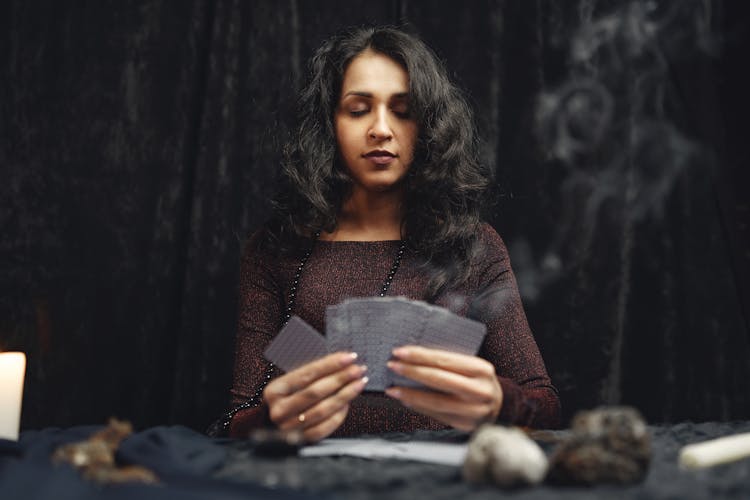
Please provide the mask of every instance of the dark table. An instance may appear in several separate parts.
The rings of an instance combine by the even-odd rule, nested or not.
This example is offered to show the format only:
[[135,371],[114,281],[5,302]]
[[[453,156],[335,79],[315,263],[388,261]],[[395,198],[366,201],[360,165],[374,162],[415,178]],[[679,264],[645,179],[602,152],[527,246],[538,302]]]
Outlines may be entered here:
[[[459,468],[395,460],[370,460],[352,457],[327,457],[311,458],[258,456],[250,442],[211,439],[183,427],[155,427],[132,435],[120,445],[118,461],[143,465],[155,471],[161,480],[158,486],[136,484],[103,486],[83,480],[75,470],[67,466],[53,465],[49,458],[52,450],[61,444],[84,439],[98,427],[80,427],[23,432],[19,443],[0,440],[0,500],[45,498],[86,500],[91,499],[215,499],[280,498],[413,499],[456,498],[483,499],[508,497],[521,499],[598,498],[662,498],[687,499],[750,498],[750,459],[703,470],[681,470],[676,463],[681,445],[730,434],[750,431],[750,421],[721,423],[684,423],[668,426],[651,426],[654,455],[648,475],[642,483],[628,486],[602,485],[591,487],[565,487],[549,485],[510,490],[468,484],[462,481]],[[456,432],[423,432],[408,435],[390,434],[382,437],[397,440],[429,439],[455,441],[464,437]],[[552,445],[542,444],[548,452]]]

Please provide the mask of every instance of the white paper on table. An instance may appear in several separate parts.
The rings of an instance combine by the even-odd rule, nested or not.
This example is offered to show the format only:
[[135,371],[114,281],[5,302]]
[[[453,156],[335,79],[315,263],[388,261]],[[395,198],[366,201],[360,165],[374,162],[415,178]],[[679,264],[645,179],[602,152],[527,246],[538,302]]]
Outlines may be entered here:
[[451,466],[461,466],[464,461],[469,443],[460,444],[425,441],[397,442],[380,439],[366,439],[330,438],[323,440],[318,444],[304,447],[300,450],[300,457],[340,456],[344,455],[372,459],[392,459],[407,460]]

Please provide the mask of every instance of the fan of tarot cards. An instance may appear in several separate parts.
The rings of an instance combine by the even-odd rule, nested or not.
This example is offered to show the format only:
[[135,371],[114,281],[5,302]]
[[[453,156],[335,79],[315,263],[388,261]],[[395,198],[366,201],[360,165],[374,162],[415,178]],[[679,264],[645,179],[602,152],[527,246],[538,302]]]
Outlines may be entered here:
[[486,326],[482,323],[457,315],[442,307],[400,297],[368,297],[351,299],[326,308],[325,319],[326,328],[325,337],[297,316],[293,316],[274,339],[264,352],[265,358],[287,372],[330,353],[341,351],[349,351],[358,353],[358,362],[368,366],[368,391],[383,391],[392,384],[410,387],[421,387],[419,383],[404,378],[388,370],[386,364],[391,357],[394,348],[404,345],[417,345],[471,355],[477,353],[486,333]]

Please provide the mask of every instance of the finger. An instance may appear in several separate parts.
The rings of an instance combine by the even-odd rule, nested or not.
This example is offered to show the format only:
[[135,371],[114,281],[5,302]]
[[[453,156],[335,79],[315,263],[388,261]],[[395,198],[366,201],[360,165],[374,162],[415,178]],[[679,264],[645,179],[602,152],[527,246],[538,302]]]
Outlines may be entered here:
[[306,387],[289,396],[274,401],[270,408],[270,414],[272,421],[279,422],[305,411],[341,390],[346,384],[362,378],[368,367],[361,365],[352,365],[315,381]]
[[337,352],[306,364],[296,369],[291,371],[269,383],[264,392],[264,398],[267,400],[290,395],[307,386],[314,381],[322,377],[337,371],[344,367],[353,364],[357,357],[357,353]]
[[495,375],[495,370],[492,364],[485,360],[476,356],[457,353],[441,349],[435,349],[418,346],[410,345],[396,348],[392,351],[393,356],[399,360],[410,363],[439,368],[472,377],[486,377]]
[[[271,420],[274,421],[281,430],[288,430],[298,428],[310,428],[327,419],[333,414],[337,412],[344,406],[348,406],[349,402],[361,393],[368,382],[368,378],[360,376],[337,390],[328,397],[306,407],[298,407],[289,410],[285,413],[279,412],[271,416]],[[269,410],[273,413],[274,409]]]
[[405,406],[418,412],[429,416],[460,429],[464,430],[468,427],[472,428],[491,417],[493,412],[492,403],[468,403],[451,395],[444,394],[404,387],[391,387],[386,390],[387,395],[398,400]]
[[436,420],[456,429],[469,432],[475,429],[478,425],[475,420],[460,414],[452,413],[448,413],[432,408],[426,407],[422,407],[417,403],[400,400],[404,406]]
[[491,378],[473,378],[437,367],[418,365],[397,361],[389,361],[387,365],[393,372],[437,390],[441,392],[453,394],[466,401],[478,401],[485,402],[492,399],[494,391],[492,381],[497,381],[493,374]]
[[320,422],[316,425],[308,428],[303,431],[303,435],[306,442],[316,442],[330,435],[331,434],[342,425],[349,411],[349,406],[346,405],[334,413],[328,418]]

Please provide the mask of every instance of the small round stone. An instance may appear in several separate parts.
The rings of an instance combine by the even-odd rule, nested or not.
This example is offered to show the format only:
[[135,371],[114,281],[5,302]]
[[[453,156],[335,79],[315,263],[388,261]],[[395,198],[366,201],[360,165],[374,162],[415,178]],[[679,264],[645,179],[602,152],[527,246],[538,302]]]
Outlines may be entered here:
[[505,487],[537,484],[544,480],[548,469],[548,460],[543,450],[520,429],[486,424],[479,428],[474,434],[469,444],[463,467],[463,476],[468,481],[478,483],[489,482]]

